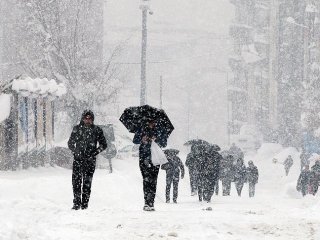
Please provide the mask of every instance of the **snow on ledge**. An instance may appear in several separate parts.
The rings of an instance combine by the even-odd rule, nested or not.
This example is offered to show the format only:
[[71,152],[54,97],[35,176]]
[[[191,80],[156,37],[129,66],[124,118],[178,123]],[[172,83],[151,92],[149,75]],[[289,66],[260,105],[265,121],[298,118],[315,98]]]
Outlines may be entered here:
[[9,94],[1,94],[0,97],[0,123],[2,122],[9,117],[10,113],[11,105],[11,95]]
[[57,84],[57,82],[53,79],[49,80],[46,78],[35,78],[35,79],[28,77],[21,79],[15,79],[12,83],[12,89],[20,94],[25,97],[36,97],[40,96],[45,97],[49,95],[49,96],[56,97],[60,97],[65,94],[67,92],[66,88],[63,83]]

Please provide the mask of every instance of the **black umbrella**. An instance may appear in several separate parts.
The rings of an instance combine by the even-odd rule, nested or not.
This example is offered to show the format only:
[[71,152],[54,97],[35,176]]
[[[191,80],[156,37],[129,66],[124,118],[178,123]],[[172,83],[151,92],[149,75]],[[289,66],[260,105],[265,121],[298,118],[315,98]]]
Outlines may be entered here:
[[186,145],[205,145],[209,146],[212,145],[208,142],[204,140],[200,139],[194,139],[190,140],[183,144]]
[[206,148],[208,150],[219,151],[222,149],[216,144],[212,144],[204,140],[200,139],[193,139],[188,141],[187,142],[183,144],[186,145],[191,145],[201,148]]
[[171,155],[169,154],[175,155],[179,154],[180,151],[176,149],[167,149],[163,151],[165,152],[164,153],[167,155]]
[[156,129],[163,132],[168,136],[171,134],[174,129],[174,128],[170,120],[164,110],[155,108],[148,105],[144,105],[142,106],[132,107],[126,108],[120,118],[120,120],[124,125],[131,133],[135,133],[141,128],[145,126],[147,122],[154,121],[156,124]]

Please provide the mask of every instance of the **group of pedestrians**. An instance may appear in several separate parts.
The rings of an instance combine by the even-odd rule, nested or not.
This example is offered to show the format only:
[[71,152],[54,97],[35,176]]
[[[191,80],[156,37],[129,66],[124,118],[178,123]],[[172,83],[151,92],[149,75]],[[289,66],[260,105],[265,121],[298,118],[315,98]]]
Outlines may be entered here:
[[[249,183],[250,197],[254,196],[254,189],[258,179],[258,170],[250,160],[248,168],[245,167],[241,150],[234,145],[229,149],[229,153],[224,157],[219,153],[220,149],[217,145],[205,144],[193,144],[186,160],[186,165],[189,169],[190,181],[192,195],[198,194],[199,201],[203,201],[210,202],[214,192],[218,190],[219,180],[222,180],[223,190],[223,195],[230,195],[231,182],[235,182],[236,188],[240,197],[243,185],[247,180]],[[72,176],[73,195],[74,195],[72,209],[76,210],[83,209],[87,209],[90,197],[92,180],[96,164],[96,156],[108,147],[102,129],[94,124],[94,115],[92,111],[86,110],[82,114],[80,123],[74,127],[68,142],[68,146],[74,156]],[[139,145],[139,165],[143,181],[144,205],[143,210],[148,211],[154,211],[154,202],[156,194],[158,173],[159,173],[160,166],[152,164],[151,155],[151,144],[154,142],[161,147],[166,147],[167,143],[168,133],[167,128],[162,128],[157,127],[158,122],[150,117],[146,117],[143,124],[134,129],[134,137],[133,142]],[[166,202],[170,203],[170,194],[171,186],[173,186],[173,203],[177,203],[179,178],[184,178],[185,172],[183,163],[178,156],[179,151],[174,149],[163,150],[168,161],[160,167],[166,172]]]
[[217,195],[218,193],[219,180],[222,184],[222,196],[230,196],[232,182],[234,182],[238,196],[241,196],[242,189],[246,181],[249,185],[249,196],[252,197],[255,195],[255,186],[258,182],[259,175],[258,168],[254,165],[253,161],[248,161],[248,167],[245,166],[241,149],[237,147],[233,144],[229,150],[223,151],[221,156],[216,150],[206,151],[194,146],[191,147],[191,152],[187,155],[186,165],[189,170],[191,191],[191,195],[195,195],[198,191],[199,200],[210,201],[214,191]]
[[316,195],[320,182],[320,160],[317,160],[313,166],[311,167],[311,171],[309,165],[305,165],[299,176],[298,180],[297,181],[297,190],[301,192],[302,196],[306,196],[308,194]]

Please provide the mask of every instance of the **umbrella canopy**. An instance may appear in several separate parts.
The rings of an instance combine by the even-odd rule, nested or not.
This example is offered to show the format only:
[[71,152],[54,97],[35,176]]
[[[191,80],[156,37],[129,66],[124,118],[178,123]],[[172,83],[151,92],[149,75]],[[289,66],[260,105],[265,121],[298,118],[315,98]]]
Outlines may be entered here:
[[169,154],[175,155],[179,154],[180,151],[176,149],[167,149],[163,151],[165,152],[164,153],[167,155],[171,155]]
[[190,140],[183,144],[186,145],[209,145],[207,146],[211,145],[210,143],[204,140],[200,139],[194,139]]
[[186,145],[190,145],[202,148],[206,148],[208,150],[219,151],[222,149],[216,144],[212,144],[204,140],[200,139],[193,139],[188,141],[187,142],[183,144]]
[[135,133],[149,122],[154,121],[156,125],[156,129],[157,129],[164,132],[168,136],[171,134],[174,129],[174,128],[170,120],[164,110],[155,108],[148,105],[144,105],[142,106],[132,107],[126,108],[120,118],[120,120],[124,125],[131,133]]

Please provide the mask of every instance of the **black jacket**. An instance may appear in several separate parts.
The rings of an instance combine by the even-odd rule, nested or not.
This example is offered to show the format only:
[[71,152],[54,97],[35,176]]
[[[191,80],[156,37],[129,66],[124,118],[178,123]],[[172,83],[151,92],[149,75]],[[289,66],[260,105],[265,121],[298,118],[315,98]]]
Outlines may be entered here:
[[240,182],[242,183],[246,182],[246,168],[243,162],[241,163],[238,162],[238,163],[234,165],[234,181],[236,182]]
[[306,169],[302,170],[297,181],[297,187],[296,187],[299,192],[302,188],[303,187],[307,187],[310,183],[312,175],[312,173],[308,170],[304,170]]
[[142,143],[142,139],[144,135],[150,138],[154,137],[156,138],[155,142],[161,147],[166,147],[167,143],[167,137],[164,135],[159,131],[155,129],[145,128],[144,129],[140,128],[135,134],[133,139],[133,143],[136,144],[140,144],[139,149],[139,158],[140,164],[144,164],[146,166],[150,164],[152,165],[151,156],[151,140],[146,144]]
[[258,168],[256,166],[250,167],[251,166],[247,167],[247,180],[249,183],[253,183],[254,184],[258,183],[259,174],[258,172]]
[[[76,161],[82,159],[93,158],[101,152],[107,148],[107,145],[105,137],[101,128],[96,125],[86,126],[81,122],[80,124],[75,126],[72,131],[71,135],[69,139],[68,144],[69,149],[73,152]],[[96,146],[99,142],[99,147]]]
[[221,159],[220,167],[219,178],[223,181],[232,181],[234,177],[233,168],[233,156],[231,155],[229,155]]
[[166,175],[171,178],[174,177],[175,179],[179,179],[180,175],[180,169],[181,171],[181,178],[185,177],[184,176],[184,166],[182,162],[179,157],[175,155],[176,156],[167,156],[168,162],[162,165],[161,164],[161,169],[166,170]]

